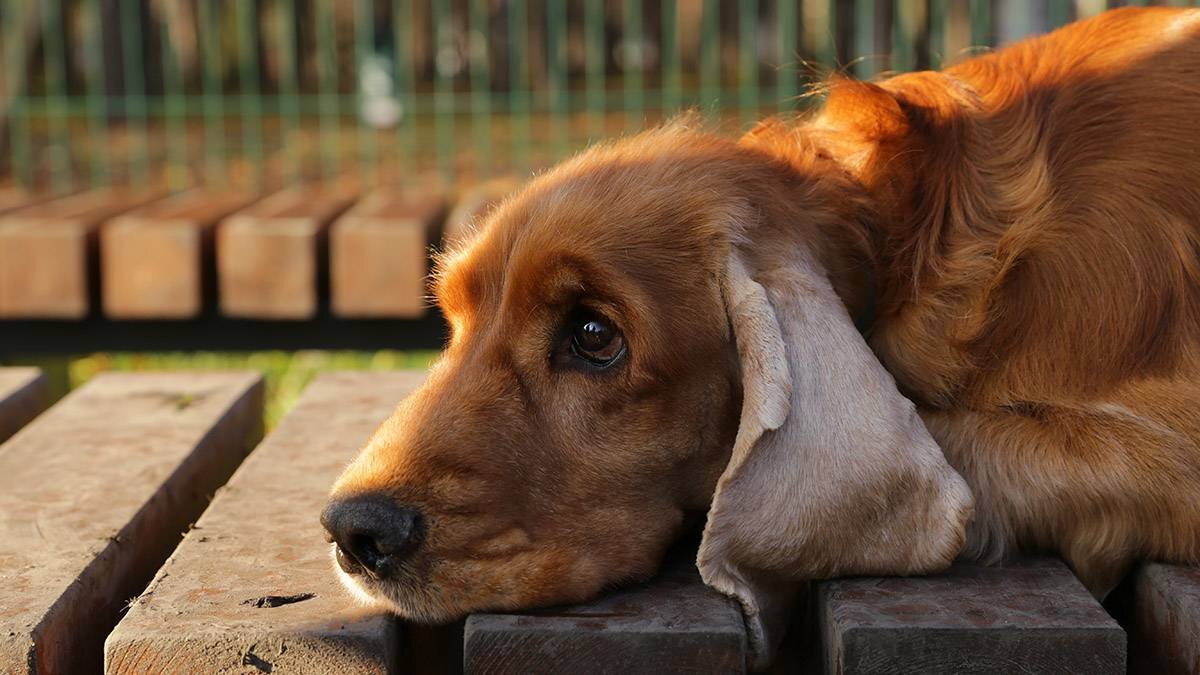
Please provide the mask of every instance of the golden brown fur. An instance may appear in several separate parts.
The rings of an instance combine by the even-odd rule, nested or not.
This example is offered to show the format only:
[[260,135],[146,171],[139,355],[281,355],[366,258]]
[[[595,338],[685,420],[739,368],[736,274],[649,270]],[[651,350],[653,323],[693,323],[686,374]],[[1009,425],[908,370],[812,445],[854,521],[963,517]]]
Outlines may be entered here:
[[[498,208],[470,245],[442,260],[435,290],[454,335],[425,387],[401,406],[335,488],[336,495],[379,490],[429,513],[429,535],[406,583],[368,587],[407,616],[438,620],[485,608],[508,608],[582,599],[610,584],[651,574],[688,513],[707,510],[737,435],[745,385],[725,296],[727,261],[736,249],[774,299],[812,289],[785,287],[798,250],[809,251],[852,317],[875,313],[865,338],[973,493],[975,504],[963,555],[990,558],[1027,547],[1060,552],[1094,592],[1103,593],[1140,557],[1200,563],[1200,12],[1127,8],[941,71],[903,75],[875,84],[834,80],[824,109],[796,122],[766,121],[736,144],[679,123],[587,152],[542,176]],[[628,358],[620,369],[592,373],[556,358],[564,319],[580,303],[616,321],[628,340]],[[836,514],[849,528],[884,516],[915,482],[905,472],[880,497],[850,490]],[[862,541],[820,542],[804,572],[820,575],[851,571]],[[946,556],[926,558],[891,571],[919,571]]]

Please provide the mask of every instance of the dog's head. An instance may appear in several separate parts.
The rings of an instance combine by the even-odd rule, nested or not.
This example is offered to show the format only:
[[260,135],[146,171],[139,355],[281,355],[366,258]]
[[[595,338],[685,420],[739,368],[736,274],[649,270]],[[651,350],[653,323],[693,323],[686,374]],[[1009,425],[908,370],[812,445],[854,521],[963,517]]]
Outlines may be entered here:
[[778,607],[767,600],[796,580],[847,573],[917,572],[947,564],[960,546],[970,495],[854,327],[846,307],[862,303],[863,242],[850,235],[861,206],[850,182],[814,155],[810,168],[676,124],[585,153],[537,179],[495,209],[474,239],[440,261],[434,290],[453,335],[424,387],[404,401],[339,480],[324,516],[344,579],[353,590],[418,621],[444,621],[478,610],[518,608],[582,600],[611,585],[651,575],[690,513],[708,514],[698,562],[707,583],[742,600],[761,644],[764,618]]

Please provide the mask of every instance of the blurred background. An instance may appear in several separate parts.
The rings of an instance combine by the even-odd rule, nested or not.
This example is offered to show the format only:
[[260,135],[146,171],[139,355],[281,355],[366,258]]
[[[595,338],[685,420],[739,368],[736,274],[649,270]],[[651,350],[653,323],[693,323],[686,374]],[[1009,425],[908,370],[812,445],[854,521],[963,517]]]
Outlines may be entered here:
[[398,180],[429,171],[456,182],[540,168],[597,139],[642,128],[683,108],[695,107],[732,125],[804,106],[804,86],[838,68],[866,78],[890,71],[941,67],[989,46],[1000,45],[1124,3],[1094,0],[4,0],[0,5],[0,141],[3,173],[17,185],[58,194],[104,185],[160,183],[174,190],[201,184],[259,188],[352,175],[365,184]]
[[[984,50],[1128,3],[1093,0],[0,0],[0,187],[35,201],[115,186],[153,187],[172,193],[198,187],[266,194],[290,185],[350,181],[361,190],[436,177],[442,185],[467,186],[495,176],[523,177],[598,139],[636,131],[684,109],[695,108],[732,134],[766,115],[798,111],[812,104],[805,87],[837,70],[868,78],[899,71],[942,67]],[[323,311],[313,320],[285,325],[211,317],[186,322],[126,323],[108,320],[95,309],[85,322],[0,321],[0,363],[36,363],[52,373],[59,394],[106,369],[251,367],[268,373],[270,422],[277,418],[314,373],[329,368],[424,367],[440,343],[439,321],[346,322]],[[356,348],[352,335],[374,335]],[[350,343],[351,351],[323,351]]]

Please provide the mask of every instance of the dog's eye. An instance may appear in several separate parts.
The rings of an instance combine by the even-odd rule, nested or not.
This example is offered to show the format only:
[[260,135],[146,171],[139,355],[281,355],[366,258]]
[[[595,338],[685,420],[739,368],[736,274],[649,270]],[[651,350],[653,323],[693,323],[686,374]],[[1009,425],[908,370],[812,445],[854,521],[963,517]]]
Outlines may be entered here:
[[594,365],[607,367],[625,352],[625,341],[619,330],[608,319],[589,313],[585,313],[574,319],[571,336],[571,349],[574,354]]

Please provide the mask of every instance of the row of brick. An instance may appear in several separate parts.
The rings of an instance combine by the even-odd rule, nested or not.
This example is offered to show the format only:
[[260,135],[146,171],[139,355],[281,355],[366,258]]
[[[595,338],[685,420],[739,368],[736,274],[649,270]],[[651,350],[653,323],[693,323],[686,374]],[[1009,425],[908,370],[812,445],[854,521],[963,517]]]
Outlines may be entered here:
[[294,187],[262,198],[248,193],[195,190],[168,196],[146,191],[100,190],[22,206],[22,200],[8,192],[0,204],[0,319],[80,319],[99,309],[112,319],[190,319],[215,306],[229,318],[305,320],[317,316],[326,300],[333,315],[346,318],[416,318],[427,311],[425,280],[428,269],[427,251],[461,235],[465,227],[515,185],[510,179],[485,182],[464,194],[447,220],[448,194],[436,185],[378,188],[365,194],[343,186]]
[[[423,377],[417,373],[331,374],[316,380],[278,428],[245,459],[260,427],[261,381],[245,373],[103,375],[82,386],[0,446],[0,672],[406,672],[453,666],[472,672],[742,672],[749,646],[737,604],[702,585],[686,556],[674,562],[652,583],[626,589],[582,605],[513,614],[476,614],[458,632],[414,629],[355,603],[337,586],[317,519],[330,483],[374,428]],[[1169,674],[1200,671],[1200,570],[1157,564],[1145,564],[1136,575],[1128,636],[1058,560],[1034,558],[999,567],[958,564],[943,574],[922,578],[846,579],[815,583],[809,598],[810,616],[798,623],[777,667],[788,672],[804,668],[834,673],[927,672],[1125,672],[1127,663]],[[30,371],[0,372],[0,416],[23,424],[45,399],[44,382]],[[432,644],[451,647],[434,655]]]

